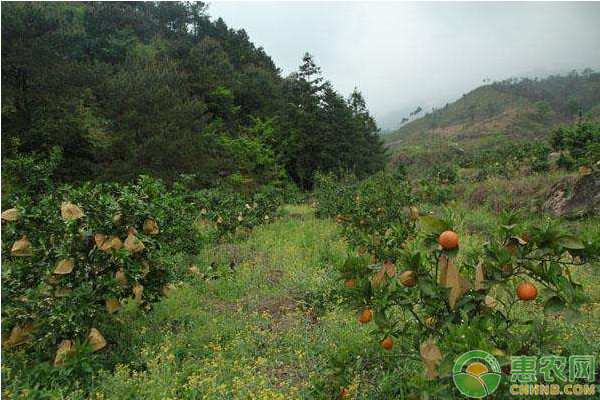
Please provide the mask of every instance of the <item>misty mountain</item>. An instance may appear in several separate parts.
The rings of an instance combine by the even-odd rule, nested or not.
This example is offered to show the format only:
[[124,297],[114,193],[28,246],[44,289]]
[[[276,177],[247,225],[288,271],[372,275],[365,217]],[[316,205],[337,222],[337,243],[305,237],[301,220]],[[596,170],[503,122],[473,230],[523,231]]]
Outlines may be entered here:
[[436,139],[450,140],[460,142],[501,135],[517,139],[547,137],[557,124],[569,122],[580,114],[600,115],[600,73],[590,69],[586,69],[580,72],[573,71],[565,75],[553,75],[543,79],[533,78],[513,78],[481,86],[465,94],[457,100],[406,124],[385,138],[391,147],[400,144],[424,144]]

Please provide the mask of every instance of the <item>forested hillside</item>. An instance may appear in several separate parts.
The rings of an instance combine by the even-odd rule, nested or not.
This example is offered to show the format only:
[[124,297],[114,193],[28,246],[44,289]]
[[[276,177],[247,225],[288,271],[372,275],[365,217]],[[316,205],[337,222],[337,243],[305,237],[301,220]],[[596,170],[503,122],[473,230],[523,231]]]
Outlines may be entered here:
[[574,164],[585,165],[597,158],[597,150],[588,147],[589,138],[595,137],[596,126],[600,112],[600,73],[587,69],[581,72],[574,71],[565,76],[557,75],[542,79],[511,79],[482,86],[464,95],[456,101],[418,117],[386,137],[386,145],[392,156],[392,163],[424,176],[446,168],[445,175],[457,173],[452,169],[457,165],[470,169],[481,178],[489,172],[494,173],[510,171],[512,166],[505,167],[501,172],[498,166],[511,164],[515,160],[527,159],[527,164],[539,172],[547,169],[550,153],[565,150],[560,144],[564,131],[572,131],[572,148],[580,148],[589,155],[576,162],[568,154],[562,151],[561,164],[570,169]]
[[388,142],[411,144],[427,142],[432,138],[441,137],[457,141],[473,139],[501,134],[514,139],[529,139],[549,136],[553,127],[558,124],[572,122],[577,115],[600,115],[600,73],[587,69],[581,72],[574,71],[565,76],[557,75],[542,79],[510,79],[481,86],[466,94],[456,101],[441,108],[433,110],[406,124],[386,138]]
[[221,184],[253,187],[265,183],[292,179],[304,189],[312,186],[314,171],[352,171],[362,176],[381,168],[384,153],[376,125],[358,91],[345,100],[320,74],[320,70],[310,55],[306,54],[298,71],[285,78],[262,48],[255,47],[245,32],[229,29],[223,20],[211,21],[204,3],[157,2],[128,2],[82,3],[2,3],[2,158],[14,157],[20,154],[48,155],[55,146],[64,153],[57,178],[63,181],[129,181],[143,172],[173,182],[181,174],[193,174],[196,186],[205,187]]

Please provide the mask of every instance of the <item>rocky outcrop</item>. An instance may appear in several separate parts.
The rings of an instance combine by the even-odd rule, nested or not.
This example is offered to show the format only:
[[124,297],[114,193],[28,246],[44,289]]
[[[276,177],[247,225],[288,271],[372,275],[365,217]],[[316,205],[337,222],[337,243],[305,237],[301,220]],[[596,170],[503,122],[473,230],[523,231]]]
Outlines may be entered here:
[[584,174],[573,174],[565,176],[560,179],[554,184],[550,190],[549,195],[543,207],[544,211],[560,216],[575,216],[589,214],[600,214],[600,171],[597,171]]

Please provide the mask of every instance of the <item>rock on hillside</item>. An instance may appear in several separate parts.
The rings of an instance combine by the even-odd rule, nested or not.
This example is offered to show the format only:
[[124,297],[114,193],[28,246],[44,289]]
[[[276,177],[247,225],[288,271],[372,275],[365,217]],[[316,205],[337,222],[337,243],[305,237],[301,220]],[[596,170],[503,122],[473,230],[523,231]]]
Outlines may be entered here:
[[593,173],[583,174],[573,174],[565,176],[560,179],[554,184],[550,190],[549,196],[542,209],[555,215],[566,216],[573,216],[593,213],[600,214],[600,170]]

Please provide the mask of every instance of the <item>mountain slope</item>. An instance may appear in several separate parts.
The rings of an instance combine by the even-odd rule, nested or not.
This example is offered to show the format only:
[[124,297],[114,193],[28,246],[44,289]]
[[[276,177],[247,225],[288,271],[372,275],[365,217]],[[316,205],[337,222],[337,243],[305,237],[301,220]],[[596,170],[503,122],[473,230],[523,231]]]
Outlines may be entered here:
[[450,140],[468,145],[499,135],[507,136],[514,139],[547,137],[557,124],[571,121],[579,111],[596,115],[600,115],[600,74],[590,70],[586,70],[581,73],[573,72],[566,76],[552,76],[545,79],[513,79],[482,86],[464,95],[458,100],[409,123],[385,138],[389,147],[412,145],[428,145]]

